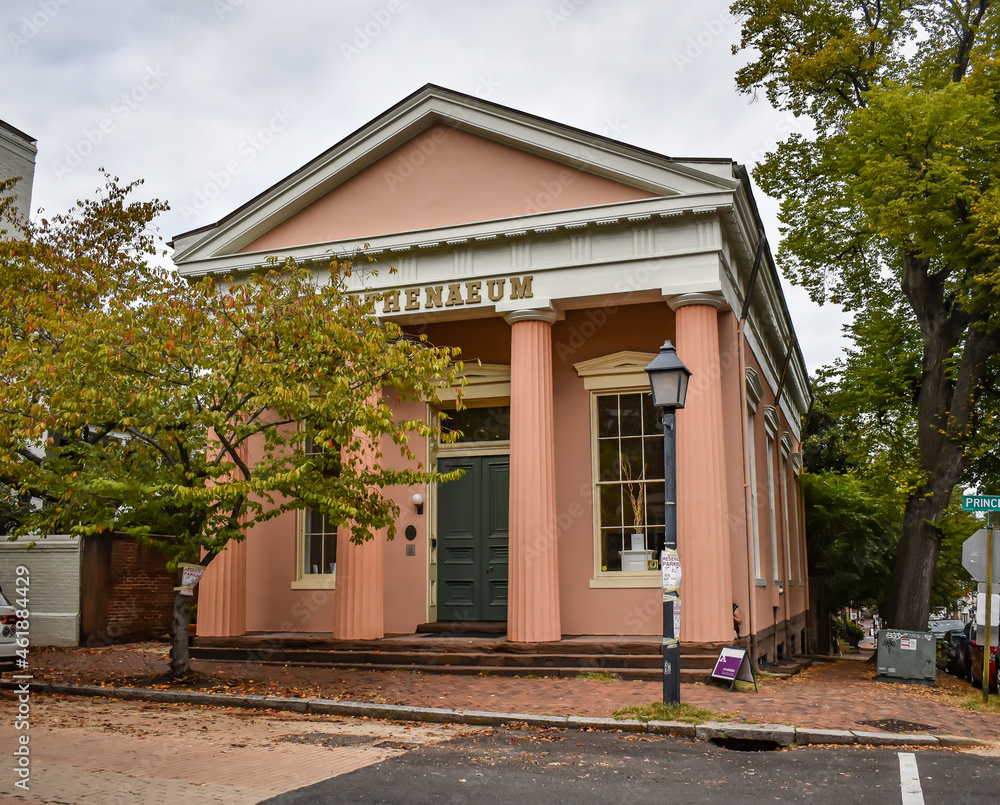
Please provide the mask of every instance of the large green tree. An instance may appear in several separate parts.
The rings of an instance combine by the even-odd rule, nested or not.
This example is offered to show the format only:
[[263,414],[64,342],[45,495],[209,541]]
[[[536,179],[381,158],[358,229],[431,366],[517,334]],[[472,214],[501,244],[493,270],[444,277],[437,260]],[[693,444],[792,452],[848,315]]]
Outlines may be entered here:
[[[405,335],[396,324],[376,321],[371,303],[346,292],[346,277],[357,268],[346,257],[303,268],[288,261],[239,278],[185,280],[152,264],[157,242],[150,226],[165,204],[128,201],[134,187],[109,178],[103,194],[0,243],[0,482],[46,502],[16,524],[14,535],[117,532],[160,548],[173,568],[180,562],[208,564],[230,541],[239,541],[256,524],[303,505],[319,509],[361,543],[379,528],[393,535],[399,507],[384,492],[388,486],[431,482],[443,477],[418,465],[408,447],[409,438],[437,435],[437,426],[420,421],[400,421],[392,412],[396,398],[431,399],[441,384],[454,384],[459,366],[451,352]],[[171,671],[176,676],[188,671],[187,618],[190,597],[175,595]],[[380,459],[386,443],[410,459],[409,469],[391,469]]]
[[997,225],[1000,188],[1000,18],[991,0],[941,0],[937,2],[894,2],[878,0],[738,0],[731,8],[742,24],[741,48],[751,56],[736,78],[742,92],[763,92],[774,106],[811,120],[813,133],[791,135],[755,169],[755,177],[766,193],[780,199],[783,240],[779,254],[789,274],[818,300],[833,299],[861,317],[883,314],[886,291],[898,291],[915,328],[919,358],[916,377],[904,372],[913,412],[913,458],[886,618],[897,628],[923,629],[927,622],[934,570],[947,529],[947,513],[955,487],[969,472],[976,457],[978,426],[990,418],[985,391],[1000,342],[997,287]]

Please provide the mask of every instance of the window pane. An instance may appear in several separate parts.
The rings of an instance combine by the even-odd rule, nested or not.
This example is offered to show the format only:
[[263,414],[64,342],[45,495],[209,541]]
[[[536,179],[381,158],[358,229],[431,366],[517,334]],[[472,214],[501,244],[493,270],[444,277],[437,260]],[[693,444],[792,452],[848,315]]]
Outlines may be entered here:
[[635,437],[631,438],[621,438],[620,446],[622,469],[621,480],[641,480],[643,476],[643,447],[641,438]]
[[598,437],[611,437],[619,435],[618,418],[618,395],[602,395],[597,398],[598,416]]
[[650,434],[662,433],[663,428],[662,421],[662,411],[653,405],[652,394],[642,394],[643,406],[643,433]]
[[324,539],[323,556],[324,560],[323,564],[325,573],[332,574],[335,572],[336,560],[336,532],[324,534]]
[[656,480],[664,478],[664,441],[662,437],[647,437],[643,439],[643,446],[645,457],[645,469],[644,480]]
[[447,411],[441,426],[443,432],[461,431],[458,443],[504,441],[510,439],[510,406],[495,406],[482,408],[467,408],[459,411],[455,410]]
[[655,551],[654,558],[658,561],[661,553],[664,547],[664,532],[662,527],[649,529],[646,534],[647,548]]
[[626,530],[640,531],[644,523],[644,516],[645,508],[643,488],[641,484],[623,484],[625,510],[624,514]]
[[622,525],[622,487],[617,484],[600,486],[601,517],[600,518],[602,527]]
[[665,512],[664,508],[665,492],[664,486],[662,482],[654,482],[645,485],[646,495],[646,523],[652,525],[657,525],[662,526],[665,520]]
[[621,558],[620,554],[623,544],[623,533],[620,531],[602,530],[602,570],[611,571],[621,571]]
[[620,431],[622,436],[642,436],[642,394],[635,394],[620,394]]
[[305,566],[304,571],[308,574],[317,574],[322,572],[322,535],[318,534],[313,534],[306,537]]
[[604,481],[616,481],[620,480],[620,470],[618,440],[614,439],[604,439],[599,441],[598,447],[599,453],[599,480]]

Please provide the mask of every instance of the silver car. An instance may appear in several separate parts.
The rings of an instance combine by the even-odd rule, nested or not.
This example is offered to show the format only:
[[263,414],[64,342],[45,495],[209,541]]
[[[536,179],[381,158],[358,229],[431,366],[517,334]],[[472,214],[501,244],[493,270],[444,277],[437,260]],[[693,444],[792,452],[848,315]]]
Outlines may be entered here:
[[17,649],[16,639],[17,623],[15,609],[5,597],[2,590],[0,590],[0,673],[16,669]]

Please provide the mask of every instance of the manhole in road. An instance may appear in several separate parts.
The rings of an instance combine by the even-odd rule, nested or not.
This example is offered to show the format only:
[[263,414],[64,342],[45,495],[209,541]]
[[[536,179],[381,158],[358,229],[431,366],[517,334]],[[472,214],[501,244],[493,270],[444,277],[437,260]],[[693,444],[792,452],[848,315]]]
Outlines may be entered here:
[[410,750],[419,748],[422,744],[386,738],[381,739],[376,737],[338,734],[307,733],[305,734],[287,735],[276,739],[282,742],[296,743],[327,747],[337,747],[370,745],[374,747],[386,749]]
[[744,752],[766,752],[779,750],[779,745],[775,740],[743,738],[722,737],[714,737],[709,740],[714,744],[720,747],[731,751]]
[[888,732],[901,733],[909,733],[933,729],[928,725],[893,718],[887,719],[873,719],[858,722],[863,725],[877,728]]
[[357,746],[371,744],[377,739],[370,737],[351,735],[313,733],[282,736],[276,740],[284,742],[330,747]]

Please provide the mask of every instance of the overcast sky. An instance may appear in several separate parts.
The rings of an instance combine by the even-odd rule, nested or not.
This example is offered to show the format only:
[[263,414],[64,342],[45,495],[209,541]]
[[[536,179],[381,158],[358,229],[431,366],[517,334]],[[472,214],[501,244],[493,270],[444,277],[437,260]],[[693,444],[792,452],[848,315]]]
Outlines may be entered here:
[[[0,117],[38,140],[32,208],[60,212],[101,186],[100,166],[125,180],[144,178],[143,194],[167,200],[173,208],[159,222],[164,239],[216,221],[428,82],[469,94],[674,157],[728,157],[751,166],[801,123],[736,93],[733,75],[746,58],[730,53],[740,33],[725,0],[373,0],[135,0],[4,0],[2,59],[5,74]],[[840,355],[842,314],[831,306],[815,307],[801,290],[785,282],[786,297],[810,372]],[[778,242],[777,203],[756,191],[771,243]],[[225,172],[235,159],[240,170]]]

